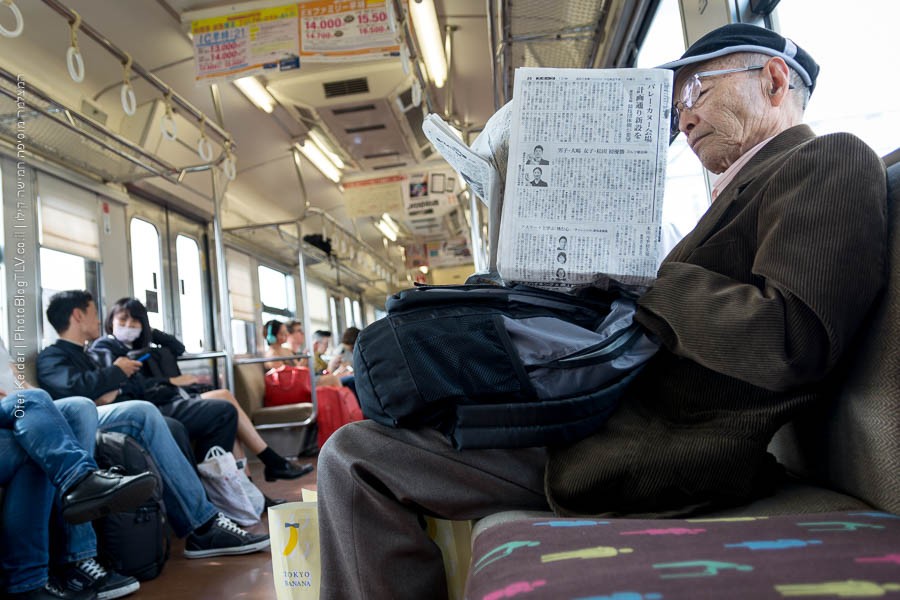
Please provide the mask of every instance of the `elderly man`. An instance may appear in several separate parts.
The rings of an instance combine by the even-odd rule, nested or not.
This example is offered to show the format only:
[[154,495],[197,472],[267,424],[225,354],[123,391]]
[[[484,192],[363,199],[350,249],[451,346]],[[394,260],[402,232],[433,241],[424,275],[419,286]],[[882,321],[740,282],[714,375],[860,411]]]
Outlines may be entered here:
[[323,575],[322,598],[435,598],[447,595],[441,555],[422,529],[422,514],[466,520],[504,509],[553,509],[560,515],[636,514],[673,515],[744,502],[771,491],[781,473],[765,449],[774,432],[801,409],[819,402],[829,376],[883,284],[886,240],[886,183],[883,163],[865,144],[848,133],[817,137],[801,122],[806,102],[815,85],[819,67],[806,52],[774,32],[747,25],[728,25],[703,36],[679,60],[663,66],[675,70],[674,118],[704,166],[719,174],[711,208],[664,260],[653,288],[640,299],[636,319],[661,340],[663,347],[638,376],[603,429],[567,448],[454,451],[438,431],[390,429],[368,421],[341,428],[323,449],[319,462],[319,501]]

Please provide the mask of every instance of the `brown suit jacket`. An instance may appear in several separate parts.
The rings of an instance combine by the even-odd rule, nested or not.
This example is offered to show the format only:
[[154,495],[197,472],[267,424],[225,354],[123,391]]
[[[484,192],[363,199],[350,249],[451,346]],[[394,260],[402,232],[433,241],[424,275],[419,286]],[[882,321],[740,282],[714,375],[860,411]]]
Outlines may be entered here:
[[639,375],[616,412],[598,433],[568,447],[551,449],[545,480],[548,500],[559,514],[684,514],[705,507],[743,502],[772,488],[777,470],[766,448],[774,432],[802,408],[816,402],[827,389],[827,379],[884,284],[886,241],[886,188],[884,167],[877,155],[860,140],[846,133],[816,137],[807,126],[796,126],[774,137],[735,177],[689,235],[676,246],[661,265],[654,287],[640,300],[637,320],[659,337],[664,346]]

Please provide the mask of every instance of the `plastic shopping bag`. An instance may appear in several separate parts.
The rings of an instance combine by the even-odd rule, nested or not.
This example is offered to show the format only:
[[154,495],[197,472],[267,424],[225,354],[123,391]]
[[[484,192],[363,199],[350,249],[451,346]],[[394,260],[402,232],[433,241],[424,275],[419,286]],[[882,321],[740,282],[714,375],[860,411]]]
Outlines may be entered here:
[[259,523],[265,504],[264,495],[247,477],[243,470],[238,467],[233,454],[218,446],[213,446],[207,453],[204,461],[197,465],[203,484],[211,503],[232,520],[242,526],[250,526]]
[[317,510],[317,504],[313,502],[293,502],[270,507],[268,511],[268,516],[274,581],[277,600],[317,599],[319,595],[321,570]]

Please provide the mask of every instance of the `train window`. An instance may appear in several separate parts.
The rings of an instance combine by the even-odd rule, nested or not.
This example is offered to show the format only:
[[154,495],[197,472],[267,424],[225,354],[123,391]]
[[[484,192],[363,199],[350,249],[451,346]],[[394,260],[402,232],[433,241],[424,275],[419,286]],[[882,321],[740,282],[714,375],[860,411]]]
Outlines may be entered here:
[[150,324],[153,328],[165,330],[164,317],[164,295],[162,289],[161,243],[159,232],[153,224],[138,218],[132,218],[130,226],[130,238],[134,296],[146,306]]
[[362,309],[361,304],[358,300],[354,300],[352,304],[353,307],[354,325],[362,330],[364,323],[362,316]]
[[256,352],[256,337],[254,333],[255,313],[250,259],[248,255],[227,248],[225,253],[229,294],[232,322],[232,337],[233,353],[238,354],[246,354]]
[[[86,290],[92,293],[95,299],[99,299],[99,263],[76,255],[42,247],[40,251],[40,274],[42,307],[47,308],[50,297],[59,292],[67,290]],[[42,310],[43,329],[42,346],[46,347],[54,342],[58,336],[46,317],[46,311]],[[102,310],[101,302],[97,302],[98,308]]]
[[347,328],[351,326],[355,326],[356,324],[352,307],[352,300],[348,297],[344,297],[343,302],[344,327],[342,330]]
[[293,285],[292,278],[284,273],[260,264],[258,270],[260,297],[262,305],[262,321],[266,322],[272,319],[277,319],[283,322],[293,317],[294,311]]
[[308,310],[310,325],[313,331],[320,330],[328,330],[330,326],[329,306],[327,290],[317,283],[307,282],[307,298],[309,305]]
[[341,329],[339,320],[338,307],[339,306],[337,297],[332,295],[329,296],[330,318],[330,329],[333,333],[332,340],[332,344],[335,344],[335,339],[339,339],[341,335]]
[[198,243],[193,239],[184,235],[178,235],[176,239],[176,255],[178,274],[178,288],[182,340],[188,352],[202,352],[206,346],[203,309],[204,304],[202,288],[200,251]]
[[821,9],[804,2],[781,2],[776,10],[779,31],[792,38],[812,55],[821,66],[814,93],[804,119],[819,134],[840,131],[851,132],[865,141],[881,156],[897,148],[900,129],[900,104],[897,100],[900,89],[900,79],[896,75],[900,66],[900,56],[897,51],[897,26],[900,21],[900,4],[894,0],[871,0],[866,3]]
[[[667,174],[663,207],[663,221],[666,225],[664,232],[664,243],[669,246],[689,232],[710,204],[704,171],[699,161],[690,149],[684,135],[679,135],[669,147],[667,159]],[[681,55],[685,49],[678,0],[661,0],[637,59],[636,66],[640,68],[651,68]]]

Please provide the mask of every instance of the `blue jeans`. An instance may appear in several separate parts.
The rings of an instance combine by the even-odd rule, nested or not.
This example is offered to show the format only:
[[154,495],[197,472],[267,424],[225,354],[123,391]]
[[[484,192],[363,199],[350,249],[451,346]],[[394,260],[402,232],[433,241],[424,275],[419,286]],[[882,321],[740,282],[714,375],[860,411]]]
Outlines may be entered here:
[[[136,439],[152,456],[163,478],[163,498],[172,528],[179,537],[183,537],[215,516],[218,511],[209,501],[193,465],[189,463],[173,438],[165,421],[156,406],[146,401],[133,400],[110,404],[98,407],[99,430],[126,434]],[[96,537],[91,524],[73,525],[59,523],[65,532],[65,555],[61,558],[65,562],[71,562],[96,555]],[[78,439],[90,452],[94,452],[95,440],[92,435],[90,439]]]
[[0,483],[7,487],[3,502],[0,532],[0,567],[7,573],[9,593],[23,592],[43,586],[47,582],[49,555],[49,520],[56,488],[63,491],[98,467],[91,456],[76,440],[81,436],[93,437],[98,422],[93,402],[85,398],[68,398],[54,403],[44,390],[30,389],[18,391],[0,400]]

